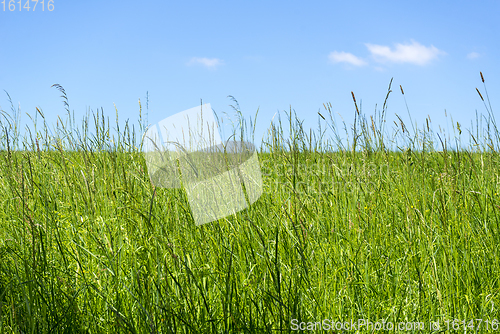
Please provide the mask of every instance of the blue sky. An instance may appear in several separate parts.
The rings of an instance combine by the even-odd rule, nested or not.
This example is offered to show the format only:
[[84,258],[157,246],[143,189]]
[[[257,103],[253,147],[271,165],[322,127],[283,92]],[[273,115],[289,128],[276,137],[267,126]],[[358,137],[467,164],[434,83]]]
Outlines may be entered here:
[[[355,110],[351,95],[352,90],[368,115],[382,106],[390,79],[394,77],[388,112],[390,122],[397,112],[405,121],[409,117],[398,85],[403,86],[413,120],[422,125],[429,114],[435,127],[446,125],[445,110],[466,127],[475,119],[475,111],[487,112],[475,89],[484,91],[479,73],[483,72],[494,111],[500,108],[499,25],[500,1],[342,1],[209,1],[70,1],[54,0],[54,11],[42,10],[40,2],[35,11],[17,8],[12,12],[0,8],[0,88],[8,92],[16,106],[20,105],[24,123],[30,120],[24,113],[34,115],[37,107],[42,108],[50,125],[66,113],[59,92],[50,86],[57,83],[64,87],[77,120],[90,110],[101,108],[114,121],[116,104],[120,119],[138,123],[138,98],[146,105],[146,92],[149,92],[149,124],[203,103],[210,103],[218,114],[231,113],[229,94],[237,99],[245,116],[250,117],[259,109],[257,137],[262,136],[277,111],[294,109],[307,126],[317,127],[318,111],[329,101],[334,112],[348,123],[352,122]],[[11,112],[7,97],[2,91],[0,98],[0,109]]]

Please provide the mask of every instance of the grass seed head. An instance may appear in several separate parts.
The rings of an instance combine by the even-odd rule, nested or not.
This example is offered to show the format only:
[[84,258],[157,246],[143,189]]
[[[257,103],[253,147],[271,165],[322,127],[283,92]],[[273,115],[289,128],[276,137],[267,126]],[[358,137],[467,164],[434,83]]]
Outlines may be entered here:
[[476,92],[477,91],[479,95],[483,102],[484,100],[479,90],[476,88]]
[[359,111],[355,97],[354,93],[352,92],[354,91],[351,91],[352,97],[355,104],[357,114],[359,115]]

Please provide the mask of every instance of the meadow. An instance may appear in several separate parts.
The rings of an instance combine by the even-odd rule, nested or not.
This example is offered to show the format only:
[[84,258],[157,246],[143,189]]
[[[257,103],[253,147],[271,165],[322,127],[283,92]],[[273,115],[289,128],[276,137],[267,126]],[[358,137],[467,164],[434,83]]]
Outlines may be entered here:
[[[386,122],[390,86],[382,109],[372,116],[364,115],[354,99],[355,124],[334,123],[332,107],[326,103],[318,115],[318,129],[306,130],[293,110],[272,122],[259,150],[264,192],[257,202],[239,213],[198,227],[194,223],[184,190],[153,187],[138,139],[143,129],[129,124],[111,136],[109,120],[99,111],[78,124],[70,117],[50,132],[46,123],[21,135],[14,117],[4,111],[0,144],[0,333],[264,333],[295,332],[293,324],[368,320],[374,322],[440,322],[440,330],[407,328],[404,333],[434,333],[456,330],[469,333],[487,333],[499,329],[500,285],[500,179],[499,134],[490,104],[485,103],[487,113],[468,129],[452,122],[453,137],[433,130],[429,117],[423,125]],[[256,118],[248,126],[241,113],[234,137],[251,140]],[[371,333],[377,330],[364,326],[345,332]],[[63,99],[67,103],[66,91],[59,86]]]

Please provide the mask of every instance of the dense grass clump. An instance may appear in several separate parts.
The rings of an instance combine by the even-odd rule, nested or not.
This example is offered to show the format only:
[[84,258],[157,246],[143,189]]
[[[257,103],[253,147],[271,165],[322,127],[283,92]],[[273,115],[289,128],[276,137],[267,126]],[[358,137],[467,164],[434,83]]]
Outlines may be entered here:
[[[4,125],[0,155],[0,331],[23,333],[63,332],[68,333],[240,333],[291,332],[293,322],[349,321],[424,322],[427,331],[430,322],[440,322],[441,330],[446,329],[446,321],[479,319],[488,320],[490,328],[499,317],[500,173],[499,136],[490,107],[485,128],[470,129],[467,135],[458,123],[452,140],[432,131],[428,120],[420,130],[414,123],[408,129],[402,121],[393,129],[386,127],[386,103],[380,114],[368,118],[356,107],[356,121],[343,138],[337,130],[329,104],[319,115],[320,127],[314,132],[304,130],[300,119],[288,112],[286,123],[273,122],[259,152],[264,187],[262,197],[247,210],[206,225],[195,226],[184,190],[153,187],[134,130],[128,126],[114,138],[100,113],[94,116],[94,129],[90,132],[88,118],[81,127],[60,123],[52,136],[45,127],[20,138],[13,122]],[[487,332],[485,322],[479,331],[476,320],[474,332]],[[373,332],[363,326],[358,333]]]

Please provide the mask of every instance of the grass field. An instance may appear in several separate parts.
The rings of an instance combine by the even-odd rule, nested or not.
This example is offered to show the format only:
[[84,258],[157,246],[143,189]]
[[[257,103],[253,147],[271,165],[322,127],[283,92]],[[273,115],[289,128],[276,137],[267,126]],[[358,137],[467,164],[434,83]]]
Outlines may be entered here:
[[[500,315],[500,177],[499,134],[489,105],[487,116],[468,129],[453,123],[454,137],[450,139],[433,131],[429,118],[422,126],[386,123],[386,104],[375,117],[366,117],[355,105],[356,120],[353,126],[340,129],[331,121],[332,111],[328,104],[318,116],[320,125],[316,131],[303,130],[301,121],[291,112],[271,125],[259,153],[264,188],[261,198],[246,210],[209,224],[195,226],[184,190],[156,188],[151,184],[142,152],[134,143],[141,130],[122,129],[119,137],[110,136],[109,125],[100,113],[80,124],[60,122],[51,136],[46,125],[21,138],[15,122],[3,123],[0,158],[0,333],[274,333],[294,331],[294,324],[330,321],[424,322],[426,330],[412,328],[393,332],[430,333],[429,322],[440,322],[441,330],[453,331],[453,319],[467,320],[467,333],[495,331]],[[348,332],[370,333],[375,330],[364,326]],[[236,135],[249,136],[251,131]]]

